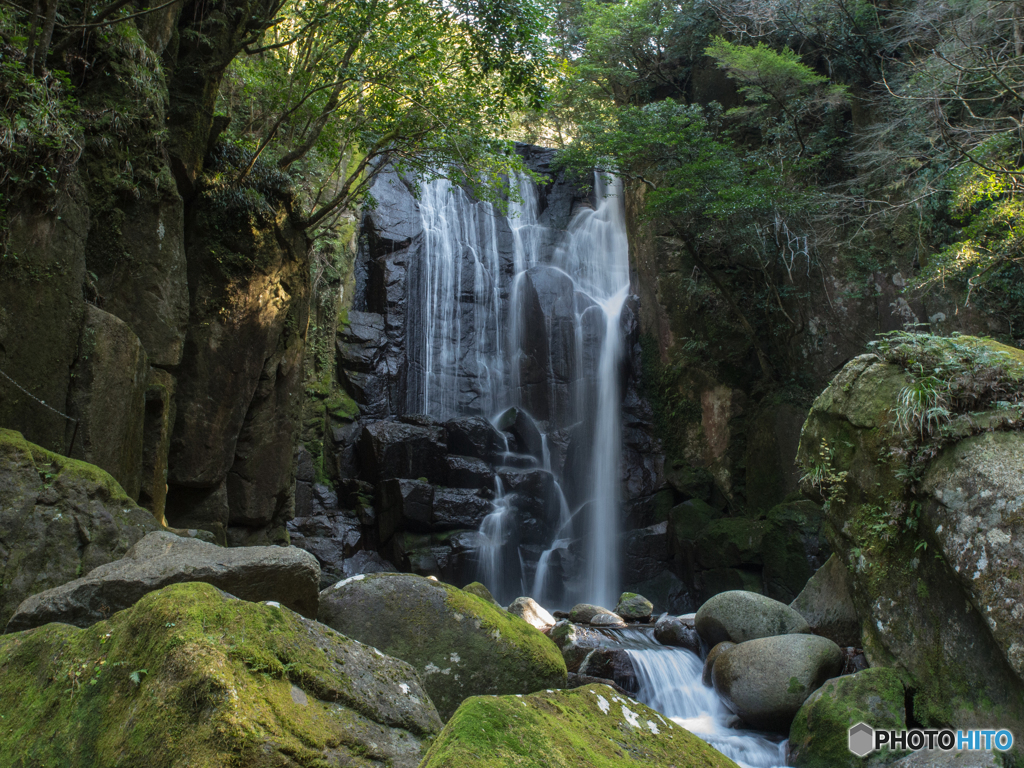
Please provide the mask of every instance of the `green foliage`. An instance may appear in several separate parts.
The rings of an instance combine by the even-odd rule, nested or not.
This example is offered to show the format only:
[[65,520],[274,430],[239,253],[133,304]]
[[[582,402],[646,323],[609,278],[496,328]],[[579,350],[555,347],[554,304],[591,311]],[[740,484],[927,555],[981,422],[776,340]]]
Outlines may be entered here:
[[807,483],[825,499],[824,507],[826,512],[831,504],[843,504],[846,499],[846,480],[849,473],[848,470],[837,470],[836,465],[836,446],[830,444],[826,438],[821,438],[817,455],[811,464],[805,467],[805,473],[801,479],[801,483]]
[[[81,129],[78,123],[78,105],[67,72],[55,71],[37,75],[27,69],[23,50],[6,43],[0,43],[0,103],[4,104],[0,123],[0,229],[4,233],[0,238],[6,242],[6,217],[13,203],[24,204],[33,198],[45,197],[65,179],[81,151]],[[8,9],[0,9],[0,31],[10,23]],[[28,199],[19,199],[21,195],[27,195]]]
[[911,382],[900,391],[894,411],[896,429],[915,438],[919,444],[940,441],[946,436],[942,427],[958,416],[971,414],[993,407],[1007,411],[1024,409],[1024,354],[989,340],[958,336],[944,337],[921,333],[892,332],[869,344],[877,349],[883,360],[897,364],[911,376]]
[[[958,165],[950,175],[951,191],[949,206],[950,214],[963,225],[959,239],[928,260],[926,267],[915,281],[915,288],[922,289],[948,280],[965,286],[965,305],[969,305],[974,291],[993,293],[1005,292],[1011,283],[1020,281],[1022,255],[1024,244],[1024,201],[1020,198],[1024,187],[1024,175],[1018,171],[1023,160],[1020,138],[1016,131],[1007,131],[985,140],[973,151],[971,159]],[[1017,296],[1017,310],[1024,310]]]

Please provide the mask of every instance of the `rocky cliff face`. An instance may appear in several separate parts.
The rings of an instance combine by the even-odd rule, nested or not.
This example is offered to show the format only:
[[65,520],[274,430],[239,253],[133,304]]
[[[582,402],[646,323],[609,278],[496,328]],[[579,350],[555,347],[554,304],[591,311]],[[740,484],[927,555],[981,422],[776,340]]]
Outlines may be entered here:
[[54,200],[11,211],[7,254],[0,265],[0,368],[12,378],[0,381],[0,424],[47,448],[91,462],[110,472],[128,493],[163,521],[209,528],[224,540],[284,539],[283,521],[292,515],[293,453],[309,292],[305,234],[294,220],[286,181],[259,167],[241,190],[225,188],[222,180],[240,159],[237,150],[215,144],[213,103],[223,71],[271,5],[254,0],[221,8],[188,1],[119,25],[119,34],[103,41],[96,66],[107,76],[85,76],[78,91],[84,134],[81,154],[64,191]]
[[[1024,363],[1021,351],[989,341],[911,337],[877,355],[865,355],[850,361],[814,404],[802,435],[799,457],[807,471],[807,490],[826,502],[827,535],[849,574],[853,601],[863,625],[862,644],[872,665],[893,667],[912,694],[913,719],[925,726],[983,727],[984,722],[1018,729],[1024,716],[1018,616],[1014,613],[1020,588],[1019,510],[1024,496],[1019,469],[1024,452],[1019,406]],[[937,399],[907,410],[934,371],[943,382],[929,389]]]
[[[426,190],[418,201],[407,181],[390,171],[374,182],[375,206],[364,215],[351,309],[337,336],[338,382],[359,407],[359,418],[328,417],[328,428],[301,452],[299,488],[300,516],[291,526],[293,534],[337,559],[324,569],[341,576],[345,559],[361,548],[375,549],[401,569],[465,584],[478,578],[481,521],[492,509],[498,485],[506,495],[517,534],[508,568],[518,572],[524,558],[523,584],[533,584],[538,563],[563,520],[563,505],[575,510],[591,492],[584,479],[596,435],[580,415],[593,406],[595,393],[581,389],[584,377],[595,374],[604,326],[581,302],[589,301],[567,274],[553,265],[574,211],[595,205],[591,189],[580,189],[552,168],[553,151],[521,146],[527,165],[550,179],[513,206],[511,217],[484,214],[468,200],[460,210],[448,210]],[[620,329],[626,344],[622,370],[624,528],[636,530],[620,542],[624,548],[657,521],[655,496],[664,484],[659,442],[651,434],[652,413],[638,389],[641,368],[637,303],[633,298],[622,311]],[[660,577],[678,599],[685,591],[665,550],[660,556],[641,543],[643,566],[630,559],[626,578],[630,585]],[[545,556],[552,584],[560,584],[576,568],[582,553],[569,540],[585,535],[579,524],[565,531],[565,543]],[[462,232],[453,254],[438,254],[423,221],[433,228],[446,224],[444,217],[457,217]],[[454,277],[453,306],[436,306],[437,281]],[[517,343],[522,351],[509,368],[502,360],[500,346]],[[345,528],[345,548],[328,547],[329,531]],[[434,362],[455,353],[458,361],[449,374]],[[487,422],[512,402],[519,405],[492,426]],[[449,327],[434,326],[438,310],[450,313]],[[331,457],[317,479],[317,457]],[[520,263],[527,247],[537,264]],[[332,480],[336,493],[315,481]]]

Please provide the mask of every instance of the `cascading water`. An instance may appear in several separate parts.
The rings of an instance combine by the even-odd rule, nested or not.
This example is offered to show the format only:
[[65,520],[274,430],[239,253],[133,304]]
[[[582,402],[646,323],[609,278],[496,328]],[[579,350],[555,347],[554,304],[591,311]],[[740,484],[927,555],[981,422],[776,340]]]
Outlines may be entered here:
[[[481,527],[480,576],[499,599],[532,591],[560,602],[583,600],[613,606],[620,590],[618,547],[621,475],[620,372],[624,351],[619,319],[629,291],[628,248],[620,183],[594,176],[594,207],[579,206],[564,233],[539,222],[538,190],[527,176],[517,178],[519,200],[511,203],[506,231],[492,205],[471,200],[463,190],[442,180],[423,185],[419,206],[424,233],[423,261],[418,278],[423,303],[418,354],[411,355],[406,410],[440,419],[475,414],[493,417],[509,406],[519,407],[538,420],[542,430],[577,429],[576,442],[589,454],[575,464],[572,511],[556,476],[557,521],[544,552],[529,554],[520,547],[508,505],[501,496]],[[567,574],[563,566],[557,586],[549,568],[555,549],[564,549],[577,545],[582,566]],[[542,433],[537,465],[552,471],[547,434]],[[502,233],[512,241],[503,251]]]
[[630,658],[639,684],[638,699],[701,738],[744,768],[780,768],[786,765],[786,743],[773,741],[757,732],[739,730],[729,726],[736,719],[724,705],[714,690],[702,684],[703,661],[688,649],[664,646],[658,643],[643,630],[629,629],[605,633],[624,647]]

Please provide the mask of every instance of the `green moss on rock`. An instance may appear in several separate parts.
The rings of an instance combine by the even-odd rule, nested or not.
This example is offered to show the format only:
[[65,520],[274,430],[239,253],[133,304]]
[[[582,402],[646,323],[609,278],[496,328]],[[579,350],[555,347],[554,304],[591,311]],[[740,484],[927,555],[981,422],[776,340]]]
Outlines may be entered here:
[[86,630],[57,623],[0,638],[0,751],[7,765],[45,768],[111,765],[222,767],[307,766],[417,766],[423,745],[442,725],[411,668],[282,608],[236,600],[205,584],[191,583],[172,586],[146,596],[134,606]]
[[[970,420],[972,431],[1020,430],[1020,418],[988,418],[993,414],[1015,414],[1024,400],[1019,385],[1022,353],[982,339],[943,339],[905,335],[882,345],[879,355],[864,355],[848,363],[814,404],[803,431],[798,458],[805,471],[804,490],[825,502],[825,532],[843,567],[849,571],[852,602],[863,623],[862,644],[872,666],[890,666],[914,695],[914,718],[924,726],[985,727],[990,721],[1014,731],[1024,726],[1024,685],[994,636],[993,617],[969,591],[980,557],[975,557],[966,573],[957,574],[942,547],[951,525],[971,517],[960,513],[945,521],[939,520],[932,487],[920,480],[942,470],[943,456],[958,452],[942,446],[967,442],[960,426]],[[988,521],[976,527],[988,538],[1003,540],[1006,534]],[[930,423],[915,421],[932,397],[938,397]],[[989,494],[985,509],[994,509],[995,496]],[[962,497],[960,481],[951,496]]]
[[96,466],[51,452],[26,440],[17,432],[0,428],[0,625],[5,625],[20,602],[28,596],[74,580],[96,567],[117,559],[147,533],[160,527],[151,513],[137,506],[109,474]]
[[453,768],[465,766],[484,768],[618,768],[631,765],[653,768],[734,768],[736,764],[684,729],[641,703],[619,696],[614,689],[604,685],[589,685],[569,691],[548,691],[529,696],[472,697],[463,703],[427,753],[421,768]]
[[832,679],[812,694],[797,713],[790,730],[790,763],[797,768],[852,768],[887,765],[895,758],[888,747],[863,759],[849,752],[847,733],[849,728],[859,722],[866,722],[876,729],[906,729],[903,685],[896,673],[888,668],[869,668],[856,674]]
[[485,585],[479,582],[472,582],[462,589],[464,591],[470,593],[495,605],[499,605]]
[[349,578],[321,592],[319,620],[347,635],[406,661],[417,669],[439,713],[446,720],[469,695],[529,693],[546,688],[560,688],[566,684],[567,670],[559,649],[549,638],[519,617],[510,614],[487,600],[453,586],[411,574],[372,574]]

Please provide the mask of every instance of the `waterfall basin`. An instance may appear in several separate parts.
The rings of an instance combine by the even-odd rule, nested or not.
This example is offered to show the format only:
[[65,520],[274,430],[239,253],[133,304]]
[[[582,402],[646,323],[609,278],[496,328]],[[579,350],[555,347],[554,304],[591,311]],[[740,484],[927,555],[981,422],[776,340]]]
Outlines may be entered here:
[[726,707],[714,690],[703,685],[701,681],[703,662],[697,654],[689,650],[660,644],[653,638],[653,627],[631,627],[624,629],[600,630],[612,643],[626,651],[633,665],[639,687],[636,698],[702,739],[744,768],[781,768],[786,766],[787,741],[759,732],[731,727],[739,720]]

